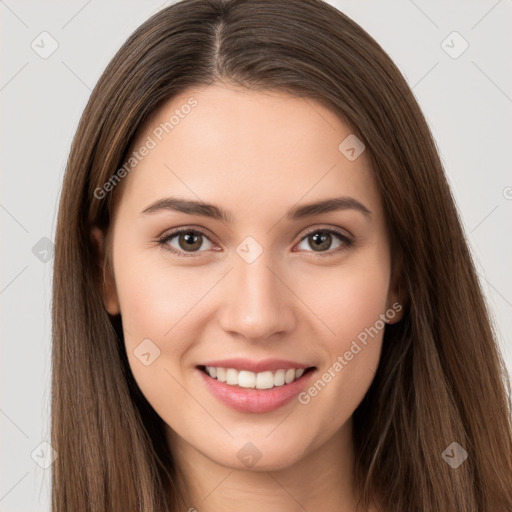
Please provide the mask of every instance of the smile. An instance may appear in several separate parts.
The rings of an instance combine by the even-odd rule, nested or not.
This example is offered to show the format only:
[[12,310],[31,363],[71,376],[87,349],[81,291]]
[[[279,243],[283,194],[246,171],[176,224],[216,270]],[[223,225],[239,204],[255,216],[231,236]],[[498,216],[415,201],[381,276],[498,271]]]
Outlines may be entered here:
[[264,413],[278,409],[293,400],[308,384],[316,371],[315,366],[308,367],[299,363],[280,360],[270,360],[258,362],[254,362],[247,359],[233,359],[229,360],[209,362],[208,364],[196,366],[196,371],[210,393],[219,401],[230,408],[245,413]]
[[215,367],[207,366],[203,369],[210,377],[215,379],[228,385],[244,388],[264,390],[289,384],[300,378],[305,372],[305,368],[289,369],[279,369],[275,372],[267,371],[257,373],[246,370],[239,371],[233,368]]

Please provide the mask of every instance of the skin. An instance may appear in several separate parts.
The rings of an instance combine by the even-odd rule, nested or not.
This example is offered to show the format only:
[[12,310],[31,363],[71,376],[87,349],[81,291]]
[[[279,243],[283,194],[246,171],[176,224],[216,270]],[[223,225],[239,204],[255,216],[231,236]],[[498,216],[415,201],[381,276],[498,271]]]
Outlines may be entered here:
[[[383,329],[306,405],[295,400],[274,411],[260,414],[234,411],[216,399],[198,376],[195,366],[210,360],[241,356],[256,360],[275,358],[297,361],[317,368],[317,378],[326,372],[360,334],[398,301],[396,279],[392,279],[388,235],[380,198],[366,152],[351,162],[337,148],[352,131],[325,104],[276,92],[258,92],[218,83],[208,87],[190,89],[165,104],[143,126],[132,148],[139,148],[155,128],[193,95],[199,104],[153,149],[119,185],[109,238],[114,274],[106,273],[105,306],[111,315],[121,313],[128,359],[134,376],[145,397],[168,426],[168,442],[180,468],[186,491],[186,506],[205,512],[219,510],[236,511],[356,510],[352,474],[352,415],[370,386],[380,358]],[[140,213],[155,201],[171,196],[204,201],[231,211],[235,221],[229,225],[215,219],[178,212]],[[344,195],[358,200],[373,213],[368,218],[353,208],[287,221],[284,215],[292,206]],[[191,257],[179,257],[158,244],[158,236],[178,227],[203,228],[208,237]],[[315,229],[339,228],[355,242],[339,253],[341,242],[334,234],[331,245],[317,253],[307,233]],[[236,253],[237,246],[249,235],[264,249],[261,255],[250,265]],[[145,367],[133,352],[148,337],[160,350],[160,356]],[[250,441],[263,456],[252,469],[245,467],[236,454]],[[100,249],[105,246],[104,233],[95,228],[92,233]],[[180,250],[179,235],[167,243]]]

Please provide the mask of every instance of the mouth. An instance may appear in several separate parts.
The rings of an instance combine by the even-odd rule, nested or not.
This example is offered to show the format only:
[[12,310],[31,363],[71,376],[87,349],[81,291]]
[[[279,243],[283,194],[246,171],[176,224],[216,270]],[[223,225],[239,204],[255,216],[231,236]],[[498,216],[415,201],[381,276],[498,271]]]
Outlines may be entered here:
[[245,413],[264,413],[273,411],[292,401],[308,384],[318,369],[314,366],[307,367],[298,363],[277,360],[258,363],[252,363],[247,360],[227,360],[196,366],[196,372],[212,396],[231,409]]
[[295,368],[283,368],[272,371],[268,370],[260,372],[255,372],[247,370],[238,370],[233,368],[199,365],[201,366],[196,367],[211,378],[225,384],[236,388],[265,390],[288,385],[296,381],[313,370],[317,367]]

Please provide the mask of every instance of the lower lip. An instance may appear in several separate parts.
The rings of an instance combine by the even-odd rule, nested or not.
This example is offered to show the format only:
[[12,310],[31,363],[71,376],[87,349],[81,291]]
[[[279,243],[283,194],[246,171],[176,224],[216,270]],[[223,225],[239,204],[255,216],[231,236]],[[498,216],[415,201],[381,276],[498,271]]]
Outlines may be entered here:
[[309,381],[315,370],[311,370],[304,374],[298,379],[291,383],[265,390],[260,390],[249,388],[244,388],[232,386],[212,378],[200,369],[196,368],[205,382],[212,394],[216,397],[223,403],[231,408],[242,412],[257,413],[261,413],[273,411],[285,405],[301,392]]

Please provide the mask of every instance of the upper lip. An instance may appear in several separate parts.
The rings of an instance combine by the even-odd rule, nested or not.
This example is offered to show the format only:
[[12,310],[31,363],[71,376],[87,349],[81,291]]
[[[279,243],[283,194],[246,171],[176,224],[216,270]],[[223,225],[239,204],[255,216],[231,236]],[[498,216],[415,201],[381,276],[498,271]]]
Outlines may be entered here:
[[238,371],[243,370],[250,371],[256,373],[267,371],[276,371],[280,369],[306,369],[312,366],[310,365],[306,365],[298,362],[276,359],[269,359],[258,361],[241,358],[232,358],[230,359],[210,361],[199,366],[230,368],[238,370]]

